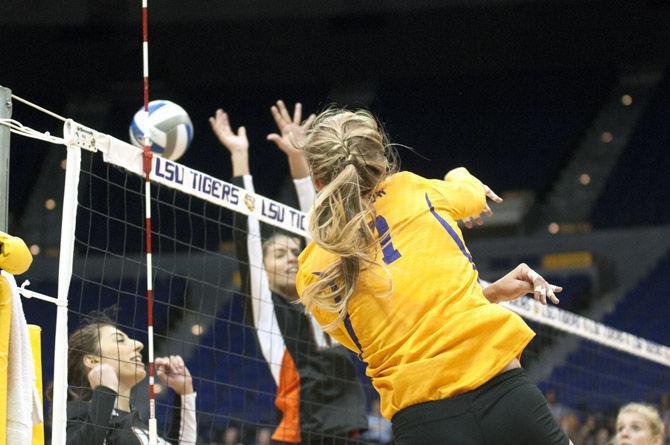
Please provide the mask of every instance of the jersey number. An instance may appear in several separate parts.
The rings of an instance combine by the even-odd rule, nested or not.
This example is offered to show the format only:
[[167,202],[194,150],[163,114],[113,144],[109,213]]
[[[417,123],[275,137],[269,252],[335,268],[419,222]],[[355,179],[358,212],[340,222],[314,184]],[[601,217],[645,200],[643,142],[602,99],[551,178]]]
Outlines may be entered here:
[[401,256],[400,252],[394,248],[391,239],[389,227],[387,222],[383,216],[377,216],[375,219],[375,224],[377,231],[380,235],[385,234],[385,236],[380,241],[382,249],[384,263],[388,265],[400,258]]
[[[382,249],[384,263],[388,265],[392,263],[401,257],[400,252],[394,248],[391,240],[391,236],[388,224],[386,220],[383,216],[377,216],[375,219],[375,224],[377,231],[380,235],[385,234],[385,236],[380,241]],[[427,192],[425,198],[430,211],[452,238],[460,250],[472,265],[473,270],[477,270],[476,266],[471,256],[456,233],[451,227],[435,210],[430,201]]]

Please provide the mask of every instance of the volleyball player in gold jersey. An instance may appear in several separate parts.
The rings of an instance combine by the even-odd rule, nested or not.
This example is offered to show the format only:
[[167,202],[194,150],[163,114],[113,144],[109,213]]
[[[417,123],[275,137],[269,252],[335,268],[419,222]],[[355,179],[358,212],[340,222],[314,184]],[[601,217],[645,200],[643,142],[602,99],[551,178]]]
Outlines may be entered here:
[[486,197],[500,199],[464,168],[454,169],[442,180],[430,180],[408,172],[396,172],[395,156],[379,123],[369,112],[332,109],[321,114],[311,126],[303,148],[318,192],[308,225],[313,240],[300,256],[297,288],[303,304],[333,336],[367,363],[367,373],[381,398],[382,414],[392,420],[397,445],[414,444],[569,444],[569,440],[556,424],[540,391],[527,379],[518,358],[535,334],[519,316],[494,303],[534,292],[536,298],[546,303],[547,298],[557,303],[553,287],[524,264],[505,278],[482,289],[475,264],[464,242],[456,221],[489,212]]

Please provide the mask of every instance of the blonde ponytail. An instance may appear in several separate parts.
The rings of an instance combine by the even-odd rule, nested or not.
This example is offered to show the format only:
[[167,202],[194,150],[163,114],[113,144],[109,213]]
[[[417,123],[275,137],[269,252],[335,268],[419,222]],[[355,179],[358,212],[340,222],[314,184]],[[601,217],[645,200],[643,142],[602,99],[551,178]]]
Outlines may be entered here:
[[309,130],[303,149],[315,180],[323,185],[316,199],[309,224],[309,230],[315,242],[323,249],[337,256],[338,260],[322,271],[319,280],[307,288],[301,297],[301,301],[309,311],[315,307],[325,311],[337,313],[337,318],[325,329],[332,329],[345,318],[349,301],[355,293],[361,271],[366,267],[376,265],[376,252],[380,248],[378,235],[374,229],[375,213],[373,205],[373,192],[388,175],[394,172],[396,167],[395,156],[380,125],[369,112],[332,109],[319,115]]

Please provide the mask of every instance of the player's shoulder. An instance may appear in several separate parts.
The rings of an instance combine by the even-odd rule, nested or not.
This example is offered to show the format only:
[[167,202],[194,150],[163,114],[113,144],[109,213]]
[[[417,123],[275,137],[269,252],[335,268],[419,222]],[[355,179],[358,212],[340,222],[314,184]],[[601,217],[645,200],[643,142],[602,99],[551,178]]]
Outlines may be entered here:
[[407,171],[400,171],[389,176],[384,183],[382,187],[399,187],[403,188],[412,187],[417,187],[425,185],[429,183],[429,180],[421,176],[411,172]]
[[313,256],[316,248],[318,247],[314,241],[310,241],[300,254],[298,258],[298,262],[300,266],[306,265],[312,261],[313,261]]
[[399,171],[389,176],[388,180],[394,182],[419,182],[426,179],[412,172],[408,171]]
[[303,250],[299,256],[298,261],[300,269],[305,270],[309,273],[322,270],[324,264],[329,264],[336,256],[319,247],[313,240]]
[[335,256],[321,248],[312,240],[301,253],[298,259],[298,272],[296,278],[296,283],[299,292],[312,283],[317,280],[319,275],[328,265],[337,260]]
[[414,197],[417,192],[421,193],[430,191],[432,189],[436,186],[434,179],[432,180],[408,171],[401,171],[389,177],[387,182],[384,186],[385,190],[397,199],[404,197]]

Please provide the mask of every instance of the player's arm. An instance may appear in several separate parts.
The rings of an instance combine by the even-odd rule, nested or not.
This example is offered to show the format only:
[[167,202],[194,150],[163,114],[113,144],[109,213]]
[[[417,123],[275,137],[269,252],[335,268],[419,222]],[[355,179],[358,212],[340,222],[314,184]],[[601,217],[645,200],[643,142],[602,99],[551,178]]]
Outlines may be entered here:
[[[306,213],[311,209],[316,197],[316,192],[305,157],[304,152],[301,148],[306,137],[306,132],[316,117],[315,113],[311,115],[302,123],[302,104],[295,103],[293,116],[290,115],[287,108],[282,100],[278,100],[271,108],[271,113],[280,133],[268,134],[267,139],[275,143],[280,150],[287,156],[289,167],[301,211]],[[320,324],[311,314],[306,314],[311,326],[315,343],[319,347],[328,347],[325,341],[325,334]],[[330,346],[338,344],[338,340],[330,334]],[[308,244],[312,239],[305,236],[305,240]]]
[[195,444],[197,439],[196,403],[196,392],[191,394],[179,395],[180,404],[174,404],[172,408],[171,427],[167,437],[168,440],[175,445],[180,445]]
[[301,148],[306,136],[306,131],[315,119],[315,115],[311,114],[305,121],[301,123],[302,107],[300,103],[295,104],[293,116],[290,115],[283,101],[279,100],[271,108],[271,113],[279,131],[268,135],[267,139],[275,143],[280,150],[286,154],[291,175],[293,179],[301,211],[306,212],[311,208],[316,196],[316,192],[310,174],[309,168],[303,152]]
[[[233,173],[232,184],[245,189],[245,177],[248,177],[253,192],[253,185],[250,174],[248,150],[249,144],[245,128],[240,126],[236,134],[232,131],[228,115],[222,109],[218,109],[213,117],[208,118],[212,129],[219,141],[230,153]],[[236,255],[238,260],[242,292],[248,295],[250,291],[250,276],[249,271],[250,261],[247,246],[248,229],[247,216],[235,212],[233,226],[233,238],[236,249]]]
[[282,100],[278,100],[271,108],[271,113],[280,133],[272,133],[267,136],[267,140],[274,142],[280,150],[286,154],[291,175],[293,179],[305,178],[310,176],[310,170],[301,148],[304,143],[306,135],[306,131],[312,123],[316,117],[313,113],[303,122],[301,121],[302,117],[302,106],[299,102],[295,104],[293,116],[290,115],[287,108]]
[[472,227],[472,217],[479,226],[483,223],[481,215],[491,216],[492,212],[487,203],[487,198],[496,203],[502,202],[502,199],[487,186],[474,176],[470,174],[466,168],[461,167],[452,170],[445,175],[444,181],[432,180],[433,184],[441,196],[442,200],[441,204],[453,218],[462,220],[467,227]]
[[[285,344],[281,335],[275,313],[267,274],[264,268],[262,246],[259,221],[255,218],[249,218],[237,212],[234,216],[233,237],[240,269],[242,292],[250,297],[252,310],[253,322],[259,342],[261,352],[268,363],[275,382],[279,384],[282,358],[285,350]],[[234,134],[231,130],[228,117],[222,110],[217,110],[216,116],[209,119],[214,132],[226,149],[230,152],[233,165],[233,184],[241,187],[250,193],[254,193],[253,179],[249,173],[248,150],[249,144],[243,126]]]
[[182,357],[178,355],[174,355],[167,357],[157,357],[154,362],[156,367],[156,372],[159,379],[162,384],[173,389],[180,399],[179,407],[175,403],[172,412],[171,428],[168,434],[168,438],[173,444],[178,445],[194,444],[197,438],[196,405],[196,396],[191,375]]
[[[239,127],[237,134],[232,131],[228,115],[222,109],[218,109],[213,117],[208,118],[214,133],[223,147],[227,149],[230,154],[233,174],[232,183],[241,188],[245,188],[245,177],[251,182],[248,151],[249,144],[244,127]],[[233,219],[233,237],[241,280],[241,290],[244,295],[250,295],[251,290],[250,281],[250,262],[249,253],[247,249],[248,227],[247,217],[235,211]],[[253,192],[253,182],[251,188]]]
[[[236,213],[234,219],[233,238],[240,267],[241,285],[242,293],[250,298],[253,322],[262,355],[269,364],[271,373],[278,386],[282,360],[285,349],[285,344],[277,320],[267,274],[264,267],[261,235],[259,221],[255,218]],[[249,192],[254,193],[253,181],[249,174],[242,177],[234,177],[232,182]]]
[[233,171],[233,177],[242,176],[250,174],[248,153],[249,144],[244,125],[239,127],[236,133],[232,131],[227,113],[221,109],[218,109],[213,117],[208,118],[213,131],[221,143],[230,152]]
[[559,304],[559,300],[554,293],[562,292],[562,287],[549,284],[544,278],[524,263],[522,263],[503,277],[493,283],[489,283],[481,280],[482,289],[485,296],[491,303],[496,303],[513,300],[527,294],[533,294],[534,299],[546,305],[548,299],[555,304]]

